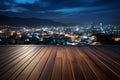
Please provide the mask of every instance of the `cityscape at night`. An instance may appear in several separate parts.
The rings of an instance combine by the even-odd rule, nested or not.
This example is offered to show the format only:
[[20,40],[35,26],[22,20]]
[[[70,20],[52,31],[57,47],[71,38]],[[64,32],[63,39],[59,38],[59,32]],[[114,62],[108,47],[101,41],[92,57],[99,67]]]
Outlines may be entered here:
[[0,80],[120,80],[120,0],[0,0]]
[[53,1],[45,0],[1,0],[0,3],[0,44],[33,44],[62,45],[91,45],[112,44],[120,44],[120,4],[119,6],[120,1],[118,0],[114,1],[114,0],[105,1],[107,0],[69,0],[63,1],[51,0]]
[[22,27],[18,27],[3,25],[0,26],[0,44],[6,44],[4,45],[11,44],[31,44],[54,45],[95,45],[116,44],[120,44],[120,26],[116,26],[108,24],[109,25],[104,25],[101,23],[97,25],[93,24],[92,24],[85,26],[77,26],[79,25],[73,26],[42,26],[32,27],[28,26]]

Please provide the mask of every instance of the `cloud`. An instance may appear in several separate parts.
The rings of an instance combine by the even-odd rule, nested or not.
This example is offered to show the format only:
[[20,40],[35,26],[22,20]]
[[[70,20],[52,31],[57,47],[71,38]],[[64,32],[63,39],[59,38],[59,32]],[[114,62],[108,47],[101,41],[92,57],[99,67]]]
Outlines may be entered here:
[[[96,17],[100,17],[104,15],[105,14],[113,14],[113,16],[119,16],[120,13],[120,0],[0,0],[0,13],[4,13],[4,14],[12,16],[25,17],[30,17],[45,18],[58,20],[58,19],[62,21],[63,20],[69,21],[70,19],[75,22],[75,20],[78,21],[83,19],[83,21],[91,17],[94,17],[90,19],[96,19]],[[110,17],[112,17],[111,15]]]
[[76,8],[65,8],[53,10],[50,11],[56,12],[69,13],[73,13],[81,11],[84,11],[86,9],[80,7]]
[[[74,14],[79,13],[77,14],[82,13],[87,13],[88,14],[101,11],[102,12],[103,11],[104,12],[105,11],[114,9],[113,6],[113,5],[108,5],[110,6],[106,5],[104,6],[99,6],[93,7],[95,6],[91,7],[81,7],[69,8],[65,8],[52,10],[48,10],[47,13],[49,11],[54,12],[58,12],[67,14],[71,13]],[[115,7],[116,6],[114,6],[114,7]]]
[[[54,13],[54,15],[58,15],[58,14],[62,16],[62,15],[64,16],[63,14],[73,15],[80,14],[78,15],[84,14],[88,14],[105,12],[109,11],[110,8],[110,11],[112,7],[112,9],[117,8],[114,4],[118,3],[118,1],[119,0],[114,1],[112,0],[108,1],[100,0],[1,0],[0,2],[3,2],[1,3],[0,4],[0,10],[3,11],[12,12],[23,13],[21,12],[26,13],[24,12],[29,13],[31,12],[31,15],[40,13],[38,14],[45,15],[46,13],[46,16],[51,15],[51,13]],[[116,4],[118,5],[120,4]],[[1,6],[2,4],[2,8]]]
[[85,3],[95,3],[96,1],[100,1],[98,0],[79,0]]
[[39,0],[14,0],[15,3],[22,4],[33,4]]
[[[46,12],[50,11],[59,12],[68,13],[72,12],[76,12],[88,10],[92,10],[90,8],[94,7],[98,7],[99,9],[99,6],[110,6],[107,4],[114,3],[112,2],[117,3],[118,0],[115,1],[111,0],[107,1],[103,0],[2,0],[0,2],[2,1],[2,3],[0,3],[0,10],[2,8],[5,8],[3,9],[7,8],[8,9],[12,7],[19,7],[27,9],[30,11],[39,12],[37,11]],[[2,4],[2,7],[1,6]]]
[[30,11],[28,9],[20,7],[11,7],[11,8],[3,10],[0,10],[0,11],[5,12],[10,12],[21,13],[26,11]]

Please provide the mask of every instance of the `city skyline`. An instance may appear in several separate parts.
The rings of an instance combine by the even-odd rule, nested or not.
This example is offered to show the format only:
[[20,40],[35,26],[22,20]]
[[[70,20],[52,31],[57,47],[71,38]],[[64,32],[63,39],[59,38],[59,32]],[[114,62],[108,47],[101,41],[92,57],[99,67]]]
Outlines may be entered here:
[[48,19],[64,23],[79,24],[89,24],[93,22],[95,23],[99,23],[102,22],[104,24],[119,24],[120,22],[120,1],[118,0],[108,0],[110,1],[104,0],[65,0],[67,1],[61,0],[27,0],[1,0],[0,3],[0,14],[5,15],[12,17],[16,17],[29,18],[33,17],[34,18]]

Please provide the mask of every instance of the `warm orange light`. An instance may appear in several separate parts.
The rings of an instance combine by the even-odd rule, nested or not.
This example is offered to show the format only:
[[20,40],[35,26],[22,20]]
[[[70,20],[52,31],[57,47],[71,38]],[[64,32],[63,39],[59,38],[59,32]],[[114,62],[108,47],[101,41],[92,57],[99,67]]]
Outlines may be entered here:
[[0,29],[0,33],[3,33],[2,29],[1,31]]
[[116,43],[118,41],[120,41],[120,38],[115,38]]

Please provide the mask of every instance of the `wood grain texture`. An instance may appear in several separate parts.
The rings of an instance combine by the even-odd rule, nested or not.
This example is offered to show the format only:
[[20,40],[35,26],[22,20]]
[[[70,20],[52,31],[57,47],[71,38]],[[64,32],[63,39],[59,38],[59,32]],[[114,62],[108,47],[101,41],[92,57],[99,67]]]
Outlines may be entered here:
[[0,80],[120,80],[120,46],[75,46],[59,46],[31,45],[13,45],[9,46],[0,46]]

